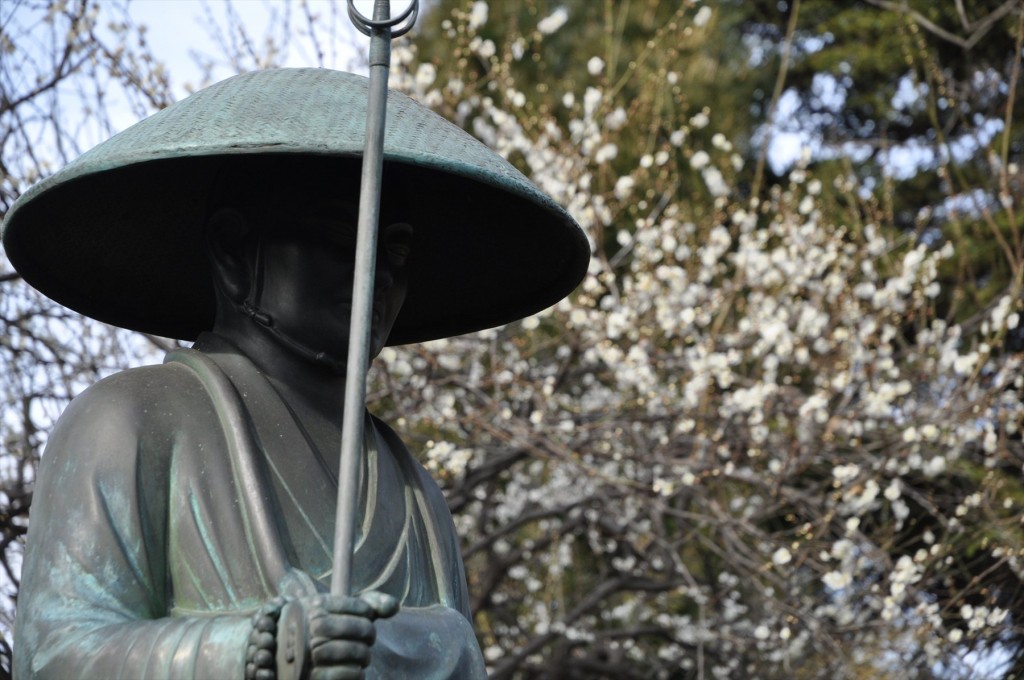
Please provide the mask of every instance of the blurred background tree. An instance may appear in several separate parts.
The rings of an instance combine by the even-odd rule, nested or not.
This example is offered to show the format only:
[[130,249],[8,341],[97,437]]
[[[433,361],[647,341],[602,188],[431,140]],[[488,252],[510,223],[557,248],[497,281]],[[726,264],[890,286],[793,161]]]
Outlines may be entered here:
[[[654,0],[440,0],[429,4],[413,40],[396,45],[391,83],[459,123],[504,155],[574,214],[595,244],[590,273],[573,298],[521,323],[471,336],[384,351],[373,374],[374,411],[396,425],[445,488],[464,542],[478,633],[494,678],[908,678],[1011,678],[1024,673],[1024,550],[1020,380],[1021,200],[1019,96],[1023,10],[1021,0],[936,3],[885,0],[667,3]],[[0,4],[0,114],[3,210],[32,183],[115,130],[112,92],[139,118],[173,100],[173,76],[132,16],[132,4],[78,2]],[[6,264],[0,273],[3,334],[3,554],[12,605],[35,465],[51,421],[69,397],[105,373],[153,357],[168,341],[115,331],[60,310],[25,287]],[[241,4],[205,5],[205,24],[219,51],[198,59],[203,76],[287,64],[302,43],[308,65],[336,65],[344,8],[334,3],[270,4],[272,19],[261,34],[252,28]]]

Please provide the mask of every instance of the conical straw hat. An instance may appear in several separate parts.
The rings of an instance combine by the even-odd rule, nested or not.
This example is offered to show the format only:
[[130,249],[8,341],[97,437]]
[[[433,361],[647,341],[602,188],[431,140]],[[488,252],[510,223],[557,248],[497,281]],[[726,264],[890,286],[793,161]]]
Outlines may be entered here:
[[[94,148],[22,195],[7,215],[2,236],[8,258],[29,283],[54,300],[84,314],[120,327],[189,340],[213,325],[214,299],[202,234],[211,186],[228,157],[282,154],[350,159],[358,165],[364,146],[368,79],[357,75],[322,69],[282,69],[247,73],[222,81],[166,108]],[[569,294],[585,274],[590,252],[585,236],[569,215],[507,162],[464,131],[402,94],[389,92],[385,138],[385,177],[402,187],[400,195],[382,194],[383,205],[400,205],[417,233],[407,297],[389,344],[424,341],[492,327],[535,313]],[[358,187],[338,187],[354,195]]]

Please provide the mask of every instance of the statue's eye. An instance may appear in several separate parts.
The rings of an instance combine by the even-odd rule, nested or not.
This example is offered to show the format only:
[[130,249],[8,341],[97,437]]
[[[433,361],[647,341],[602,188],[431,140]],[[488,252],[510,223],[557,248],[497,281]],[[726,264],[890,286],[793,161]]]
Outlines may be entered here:
[[357,216],[349,204],[339,201],[324,201],[310,206],[299,214],[296,219],[296,236],[307,240],[312,243],[318,243],[347,252],[354,251],[357,239]]
[[331,241],[337,246],[347,249],[354,249],[356,245],[358,232],[356,224],[348,222],[331,224]]
[[413,231],[411,225],[404,223],[394,223],[386,226],[382,234],[382,244],[392,266],[400,267],[405,265],[412,251]]

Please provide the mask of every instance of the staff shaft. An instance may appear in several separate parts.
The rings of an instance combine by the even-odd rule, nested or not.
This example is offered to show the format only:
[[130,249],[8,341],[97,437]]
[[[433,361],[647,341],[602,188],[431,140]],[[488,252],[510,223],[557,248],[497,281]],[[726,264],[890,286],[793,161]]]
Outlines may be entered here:
[[[343,417],[331,590],[334,595],[351,595],[352,568],[359,489],[360,459],[362,455],[365,419],[366,375],[369,362],[369,346],[372,317],[372,303],[375,275],[383,157],[383,144],[391,45],[391,28],[387,26],[372,26],[370,30],[370,65],[366,134],[362,166],[352,302]],[[390,0],[374,0],[373,22],[386,22],[390,17]]]

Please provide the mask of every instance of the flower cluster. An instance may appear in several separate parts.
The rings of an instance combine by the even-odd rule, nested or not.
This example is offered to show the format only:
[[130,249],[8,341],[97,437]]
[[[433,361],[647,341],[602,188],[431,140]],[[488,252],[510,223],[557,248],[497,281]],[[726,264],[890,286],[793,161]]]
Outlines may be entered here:
[[[586,77],[570,89],[531,101],[516,84],[516,64],[542,47],[568,19],[561,8],[503,46],[489,44],[484,3],[476,2],[471,15],[446,21],[456,56],[480,67],[473,78],[420,62],[414,50],[400,52],[393,73],[411,94],[447,113],[520,168],[567,209],[588,233],[594,252],[585,280],[573,297],[518,324],[421,348],[393,350],[383,357],[378,377],[385,403],[425,445],[428,466],[446,465],[434,441],[449,441],[457,455],[444,477],[467,542],[469,571],[488,660],[494,669],[542,667],[566,647],[577,658],[619,659],[665,677],[702,659],[716,676],[771,673],[798,667],[822,673],[922,669],[960,657],[967,640],[998,640],[1011,619],[998,593],[951,587],[950,574],[982,561],[1002,578],[1019,581],[1024,538],[1014,521],[1022,457],[1014,433],[1024,411],[1014,392],[1021,359],[995,347],[1019,323],[1017,296],[1002,296],[973,331],[938,315],[943,270],[956,256],[955,242],[912,242],[892,226],[881,207],[852,172],[822,172],[806,159],[760,196],[744,196],[750,170],[707,108],[666,114],[659,94],[676,75],[656,62],[613,88],[601,55],[586,61]],[[692,27],[704,29],[715,15],[706,4],[689,14]],[[406,376],[411,365],[421,384],[399,391],[386,375]]]

